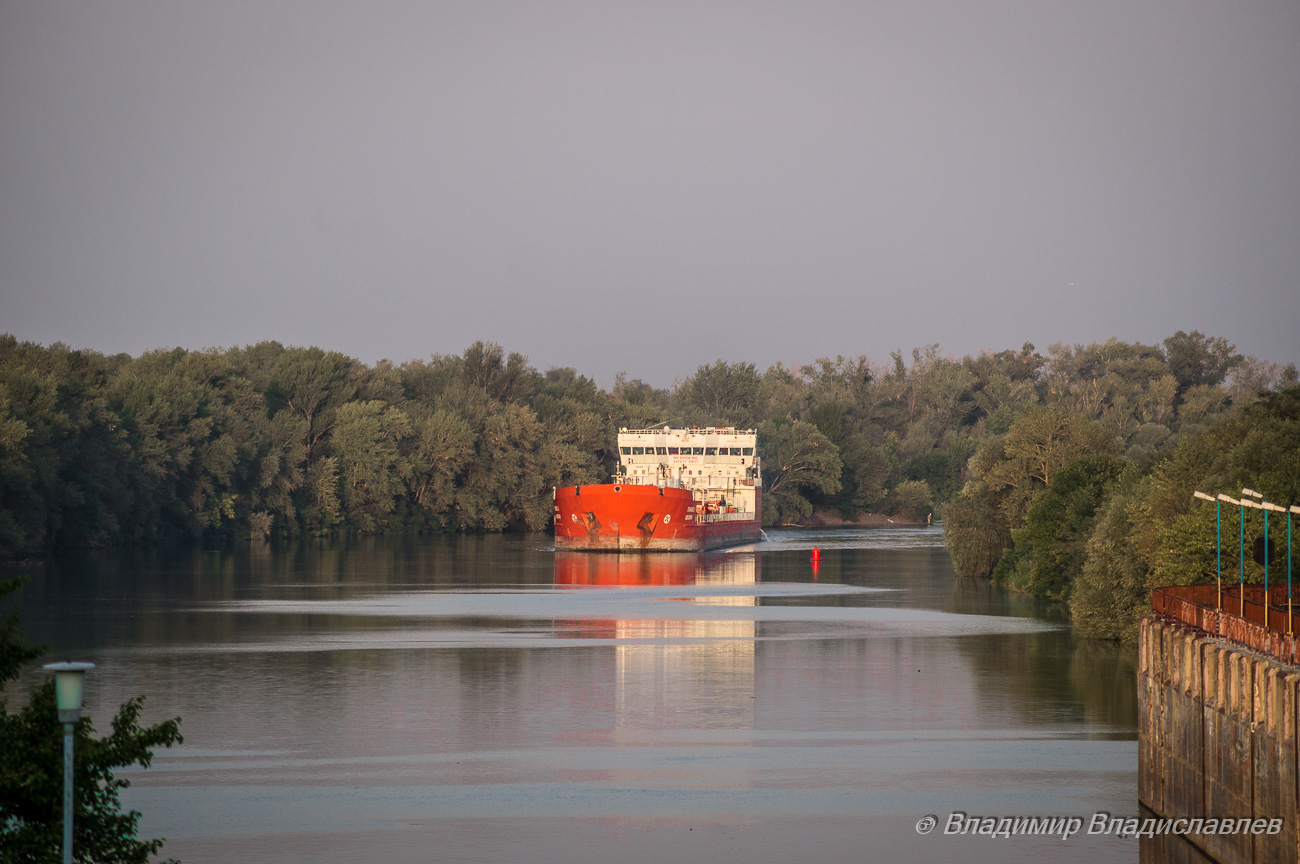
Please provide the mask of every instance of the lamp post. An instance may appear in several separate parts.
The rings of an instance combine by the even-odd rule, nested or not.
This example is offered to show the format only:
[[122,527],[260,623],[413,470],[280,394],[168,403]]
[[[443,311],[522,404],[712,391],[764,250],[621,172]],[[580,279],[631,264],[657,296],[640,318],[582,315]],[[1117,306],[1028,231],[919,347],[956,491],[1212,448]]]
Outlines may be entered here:
[[[1220,504],[1218,500],[1200,491],[1194,491],[1194,497],[1215,503],[1216,507],[1216,582],[1217,586],[1216,605],[1216,610],[1221,610],[1222,584],[1221,549]],[[1220,494],[1220,498],[1225,497]]]
[[[1245,596],[1245,525],[1243,520],[1242,531],[1242,595]],[[1247,507],[1261,511],[1265,508],[1248,498],[1242,498],[1242,507]],[[1242,612],[1243,617],[1246,612]],[[1245,513],[1244,508],[1242,513]]]
[[94,664],[82,662],[62,662],[44,665],[44,670],[54,673],[56,701],[59,722],[64,726],[64,795],[63,808],[63,842],[62,851],[64,864],[73,864],[73,837],[74,729],[80,719],[83,695],[85,672],[94,668]]
[[1296,514],[1300,513],[1300,506],[1292,505],[1289,508],[1287,517],[1288,521],[1288,634],[1292,634],[1292,559],[1292,514]]
[[1269,511],[1268,498],[1253,489],[1243,489],[1241,494],[1252,496],[1254,502],[1247,502],[1248,506],[1264,512],[1264,612],[1265,628],[1268,628],[1269,588]]
[[1252,501],[1243,496],[1243,503],[1252,508],[1264,510],[1265,538],[1264,585],[1265,629],[1267,629],[1267,619],[1268,597],[1267,591],[1268,583],[1267,560],[1267,525],[1268,521],[1267,512],[1260,502],[1265,499],[1262,493],[1243,487],[1242,494],[1258,500]]
[[[1261,505],[1265,513],[1265,574],[1266,596],[1266,612],[1265,621],[1267,627],[1268,619],[1267,605],[1269,596],[1267,592],[1268,577],[1267,572],[1268,559],[1270,548],[1268,536],[1268,515],[1270,511],[1283,513],[1287,513],[1287,508],[1283,507],[1271,502],[1266,502]],[[1289,553],[1289,540],[1288,542],[1288,555]]]
[[[1225,494],[1219,493],[1216,498],[1216,531],[1219,535],[1219,553],[1220,557],[1219,566],[1221,573],[1221,524],[1219,521],[1219,509],[1221,502],[1225,502],[1235,506],[1238,501]],[[1220,610],[1221,608],[1221,595],[1220,597]],[[1220,586],[1220,596],[1221,594],[1221,584]]]
[[1244,617],[1244,510],[1247,505],[1246,499],[1242,498],[1237,501],[1239,508],[1239,570],[1240,574],[1239,601],[1239,616]]

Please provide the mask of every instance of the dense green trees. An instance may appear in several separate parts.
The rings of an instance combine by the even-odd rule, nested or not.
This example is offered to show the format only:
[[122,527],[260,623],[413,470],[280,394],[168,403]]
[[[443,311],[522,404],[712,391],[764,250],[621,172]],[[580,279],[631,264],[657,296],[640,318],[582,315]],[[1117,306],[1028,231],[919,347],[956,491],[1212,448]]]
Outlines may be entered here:
[[135,358],[35,345],[4,336],[0,338],[0,557],[14,557],[64,545],[90,546],[194,538],[356,531],[541,529],[549,525],[551,486],[602,479],[613,451],[614,398],[571,369],[537,373],[521,356],[481,342],[464,353],[405,364],[367,366],[336,352],[266,343],[225,351],[156,350]]
[[1049,489],[1062,468],[1074,460],[1091,454],[1107,452],[1113,448],[1114,435],[1099,423],[1057,408],[1035,407],[1022,414],[1004,435],[994,436],[985,442],[970,463],[970,470],[976,480],[981,481],[998,496],[999,505],[1012,526],[1021,523],[1030,504],[1043,490]]
[[[966,467],[964,487],[945,509],[945,540],[959,574],[989,577],[1043,600],[1068,602],[1077,627],[1088,636],[1132,640],[1153,586],[1212,580],[1214,569],[1214,508],[1193,505],[1192,490],[1234,494],[1245,484],[1279,501],[1300,501],[1300,398],[1294,366],[1283,368],[1240,355],[1226,340],[1180,331],[1157,346],[1110,341],[1086,346],[1053,345],[1045,358],[1032,353],[984,355],[968,363],[985,382],[973,392],[984,437]],[[1247,511],[1246,536],[1261,534],[1261,516]],[[1225,549],[1224,570],[1238,567],[1237,551]],[[1247,579],[1260,581],[1260,567],[1247,561]],[[1226,516],[1235,529],[1238,512]]]
[[974,578],[989,576],[1009,548],[1013,545],[1011,529],[997,494],[981,481],[973,481],[945,509],[944,535],[945,543],[957,573],[963,577]]
[[994,575],[1021,592],[1056,601],[1066,600],[1084,559],[1083,546],[1091,533],[1097,509],[1125,468],[1123,460],[1105,453],[1095,455],[1084,455],[1064,463],[1049,484],[1035,497],[1025,513],[1020,527],[1012,531],[1013,549],[998,562]]
[[[227,350],[159,350],[134,358],[0,339],[0,556],[14,557],[54,547],[347,531],[481,531],[548,527],[551,487],[605,480],[614,463],[618,428],[729,424],[759,429],[766,485],[764,516],[770,522],[797,522],[818,511],[850,520],[867,511],[923,521],[936,508],[946,516],[948,544],[960,573],[989,576],[1008,549],[1022,550],[998,572],[1019,589],[1064,600],[1084,570],[1059,561],[1087,548],[1091,519],[1114,527],[1129,517],[1108,510],[1106,490],[1132,487],[1115,459],[1149,474],[1185,440],[1237,421],[1259,392],[1282,385],[1290,371],[1239,355],[1227,341],[1181,331],[1157,346],[1120,342],[994,352],[956,359],[929,345],[873,365],[865,356],[826,358],[798,368],[718,360],[666,389],[618,375],[608,393],[574,369],[535,370],[523,356],[480,341],[459,354],[370,367],[340,353],[268,342]],[[1034,505],[1074,459],[1107,456],[1103,480],[1088,474],[1069,495],[1062,487],[1035,512]],[[1073,526],[1062,535],[1048,525],[1059,516]]]
[[793,422],[780,419],[766,421],[759,429],[759,449],[763,456],[764,484],[766,488],[763,504],[765,523],[796,522],[812,513],[812,507],[803,494],[809,490],[828,493],[838,492],[842,465],[838,448],[811,422]]
[[[1144,428],[1123,412],[1035,409],[1023,413],[1005,434],[988,439],[970,464],[970,481],[948,510],[946,540],[958,571],[968,575],[989,575],[1019,591],[1047,600],[1068,601],[1076,625],[1085,635],[1132,640],[1153,586],[1214,582],[1217,569],[1215,507],[1193,499],[1193,490],[1237,496],[1245,485],[1280,503],[1300,501],[1300,393],[1293,370],[1280,370],[1268,389],[1237,410],[1218,409],[1214,422],[1207,422],[1203,400],[1170,401],[1169,433],[1135,458],[1133,441],[1141,439]],[[1243,569],[1248,582],[1262,582],[1262,568],[1250,550],[1263,539],[1263,515],[1258,511],[1224,506],[1223,570],[1234,583]],[[1178,381],[1186,393],[1220,386],[1233,357],[1230,346],[1214,343],[1205,362]],[[1047,469],[1049,432],[1057,444],[1054,472]],[[1239,556],[1237,539],[1244,518],[1246,561]],[[1184,340],[1200,346],[1208,342],[1196,334]],[[1191,411],[1191,421],[1183,426],[1180,407]],[[1138,357],[1138,368],[1150,368],[1149,358]],[[1164,379],[1144,370],[1146,381]],[[1054,434],[1071,425],[1070,435]]]

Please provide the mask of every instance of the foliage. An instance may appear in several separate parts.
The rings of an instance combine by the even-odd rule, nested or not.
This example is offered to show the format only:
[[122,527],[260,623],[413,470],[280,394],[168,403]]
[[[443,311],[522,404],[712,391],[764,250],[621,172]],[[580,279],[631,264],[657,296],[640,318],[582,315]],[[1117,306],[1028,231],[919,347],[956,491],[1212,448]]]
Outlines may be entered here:
[[[1193,490],[1236,497],[1245,485],[1262,492],[1268,499],[1287,503],[1300,499],[1300,388],[1295,385],[1261,394],[1245,411],[1183,440],[1168,458],[1149,465],[1130,464],[1117,475],[1107,469],[1093,475],[1095,481],[1070,493],[1076,507],[1061,507],[1054,485],[1031,505],[1025,526],[1015,531],[1015,549],[996,566],[1014,586],[1040,596],[1068,598],[1075,625],[1083,634],[1100,638],[1133,640],[1140,616],[1149,610],[1150,589],[1160,585],[1213,584],[1222,572],[1225,583],[1264,581],[1264,569],[1251,550],[1262,543],[1266,520],[1261,511],[1199,501],[1192,496]],[[1044,561],[1044,538],[1067,538],[1046,581],[1038,577]],[[1271,527],[1275,549],[1286,520],[1276,513]],[[1095,509],[1096,519],[1080,548],[1090,505]],[[1280,566],[1273,566],[1273,579],[1279,579]],[[1069,468],[1057,477],[1064,484]]]
[[[96,739],[90,719],[85,717],[74,728],[74,849],[76,860],[118,864],[142,864],[161,849],[163,840],[137,838],[139,812],[121,810],[119,791],[129,786],[129,781],[114,776],[114,770],[133,765],[149,767],[154,749],[180,743],[179,718],[146,727],[139,724],[144,699],[136,697],[121,706],[112,721],[112,733]],[[61,860],[63,805],[63,728],[57,723],[52,680],[35,690],[26,706],[14,713],[0,700],[0,861],[55,862]],[[0,627],[0,689],[18,678],[23,666],[40,656],[42,649],[27,646],[18,631],[16,611]],[[8,579],[0,583],[0,599],[17,591],[23,580]]]
[[907,480],[894,487],[892,504],[895,512],[913,521],[923,521],[929,512],[932,504],[932,494],[928,483],[923,480]]
[[752,363],[716,361],[666,389],[618,374],[607,392],[573,369],[535,370],[522,355],[479,341],[460,354],[368,366],[337,352],[265,342],[226,350],[163,350],[111,357],[58,344],[44,347],[0,335],[0,557],[13,558],[61,547],[352,532],[514,530],[549,526],[551,487],[603,481],[616,465],[616,430],[671,425],[733,425],[761,430],[767,521],[798,522],[820,509],[850,520],[869,510],[918,520],[947,509],[948,544],[963,572],[988,574],[1033,502],[1070,459],[1094,453],[1121,455],[1149,472],[1183,442],[1235,418],[1265,390],[1279,391],[1295,371],[1238,355],[1226,340],[1180,331],[1159,346],[1120,342],[1009,350],[953,359],[931,344],[874,364],[864,356],[822,358],[800,367],[775,365],[761,374]]
[[944,540],[958,575],[972,578],[990,576],[1007,549],[1012,546],[1012,536],[1004,512],[998,505],[998,497],[983,481],[974,481],[963,490],[963,494],[946,507],[944,517]]
[[1005,557],[994,572],[994,577],[1007,581],[1017,590],[1038,598],[1060,602],[1067,599],[1074,581],[1084,561],[1083,547],[1091,532],[1096,510],[1124,469],[1125,463],[1119,458],[1105,453],[1078,457],[1065,464],[1028,508],[1022,526],[1012,531],[1013,553]]
[[[991,577],[1033,597],[1069,603],[1077,627],[1088,636],[1131,640],[1153,586],[1214,582],[1218,571],[1253,582],[1263,581],[1263,569],[1251,550],[1263,546],[1264,517],[1261,511],[1222,506],[1223,549],[1216,544],[1216,508],[1193,501],[1192,490],[1235,495],[1246,485],[1281,503],[1300,500],[1300,391],[1288,370],[1275,368],[1266,375],[1224,340],[1180,332],[1165,341],[1165,349],[1117,342],[1075,347],[1054,346],[1040,378],[1045,404],[1024,408],[1003,432],[986,436],[968,465],[969,482],[945,511],[945,539],[959,574]],[[1267,383],[1272,389],[1246,394],[1232,383],[1234,379]],[[987,428],[1004,406],[990,406]]]
[[753,428],[763,415],[761,401],[762,381],[752,363],[728,363],[719,359],[715,364],[700,367],[695,375],[683,382],[678,393],[683,405],[686,422],[693,425],[712,426],[734,425],[740,428]]
[[1100,424],[1059,408],[1036,407],[1023,414],[1004,435],[989,439],[972,460],[970,468],[973,474],[999,496],[999,506],[1013,528],[1020,524],[1031,502],[1038,493],[1050,486],[1057,472],[1073,460],[1098,453],[1105,453],[1113,448],[1113,436]]
[[826,487],[819,487],[809,495],[811,504],[838,511],[842,517],[849,518],[880,503],[885,496],[885,485],[890,473],[889,457],[884,448],[869,441],[851,405],[840,401],[819,401],[803,414],[805,421],[812,424],[836,446],[840,461],[839,483],[836,491],[827,491]]
[[1135,503],[1144,497],[1150,480],[1133,473],[1119,484],[1100,509],[1093,529],[1087,540],[1082,564],[1070,597],[1070,609],[1074,626],[1083,634],[1097,638],[1136,642],[1138,621],[1149,607],[1150,578],[1147,569],[1133,544],[1133,520],[1130,512]]
[[1052,346],[1044,377],[1045,404],[1101,423],[1127,437],[1142,424],[1153,423],[1162,424],[1174,418],[1178,383],[1159,347],[1111,340],[1104,343],[1072,347],[1058,344]]
[[759,444],[764,454],[764,467],[767,489],[763,501],[765,523],[794,522],[811,514],[811,509],[801,492],[808,489],[832,494],[839,489],[841,468],[838,448],[811,423],[767,421],[759,429]]
[[1244,356],[1236,353],[1233,346],[1221,337],[1212,338],[1194,330],[1189,334],[1179,330],[1172,336],[1165,339],[1164,344],[1168,366],[1177,383],[1179,397],[1192,387],[1207,386],[1216,386],[1223,382],[1232,369],[1244,362]]

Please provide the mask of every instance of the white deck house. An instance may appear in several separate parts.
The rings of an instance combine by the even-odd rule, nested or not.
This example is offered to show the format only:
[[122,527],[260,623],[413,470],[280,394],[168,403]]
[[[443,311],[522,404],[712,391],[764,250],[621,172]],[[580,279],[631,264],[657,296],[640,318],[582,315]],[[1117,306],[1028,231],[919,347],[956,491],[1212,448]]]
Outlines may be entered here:
[[733,427],[700,427],[681,429],[664,427],[660,429],[635,430],[621,429],[618,434],[619,466],[615,483],[683,488],[691,490],[697,503],[698,521],[745,519],[757,519],[755,490],[761,488],[760,460],[756,453],[756,430],[738,430]]

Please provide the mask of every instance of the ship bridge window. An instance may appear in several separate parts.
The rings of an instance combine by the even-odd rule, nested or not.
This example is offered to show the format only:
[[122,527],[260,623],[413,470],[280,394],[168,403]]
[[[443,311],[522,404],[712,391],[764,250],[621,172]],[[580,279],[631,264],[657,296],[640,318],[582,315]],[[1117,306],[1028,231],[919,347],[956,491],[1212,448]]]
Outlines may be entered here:
[[620,448],[623,455],[631,455],[631,448],[626,446]]
[[704,448],[700,447],[694,447],[692,451],[693,455],[704,455]]
[[718,448],[714,447],[706,447],[705,450],[704,455],[709,456],[714,456],[718,455]]
[[679,448],[675,447],[667,447],[668,455],[679,455]]
[[632,447],[632,455],[644,455],[644,447]]
[[744,447],[742,455],[748,456],[753,454],[753,447]]
[[667,447],[656,447],[655,449],[656,455],[667,455]]
[[742,455],[741,453],[741,449],[736,447],[732,447],[734,448],[730,448],[730,456],[738,456]]

